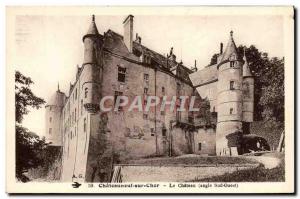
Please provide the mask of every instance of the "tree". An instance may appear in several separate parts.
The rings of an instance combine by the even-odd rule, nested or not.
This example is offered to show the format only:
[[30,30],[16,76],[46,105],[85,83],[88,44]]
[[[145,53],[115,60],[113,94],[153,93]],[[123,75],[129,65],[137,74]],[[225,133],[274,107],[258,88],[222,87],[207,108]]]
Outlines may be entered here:
[[254,117],[257,120],[263,120],[269,124],[278,126],[282,127],[284,120],[284,58],[269,58],[267,53],[259,51],[255,46],[251,45],[248,49],[246,46],[238,46],[238,53],[239,59],[242,59],[244,52],[244,47],[246,54],[247,59],[251,71],[254,76]]
[[[269,58],[267,53],[259,51],[253,44],[249,47],[241,45],[237,48],[238,59],[243,60],[244,50],[245,49],[247,60],[251,71],[254,77],[254,119],[257,121],[263,120],[268,122],[273,125],[275,124],[281,126],[283,125],[284,121],[284,58]],[[216,63],[216,54],[214,54],[211,59],[210,65]]]
[[15,76],[15,93],[16,131],[16,177],[23,182],[27,182],[29,179],[23,174],[31,168],[35,168],[43,164],[43,159],[41,156],[43,149],[47,146],[44,139],[40,139],[40,137],[26,128],[22,127],[21,125],[24,115],[28,114],[29,112],[28,108],[30,107],[39,109],[45,102],[43,99],[36,96],[31,92],[30,85],[34,83],[30,78],[23,75],[18,71],[16,71]]
[[38,97],[33,94],[30,88],[30,86],[34,83],[30,78],[23,75],[18,71],[16,71],[15,74],[15,84],[16,82],[15,89],[15,97],[16,117],[16,121],[17,123],[21,123],[23,119],[23,116],[29,113],[28,107],[39,109],[45,102],[43,99]]

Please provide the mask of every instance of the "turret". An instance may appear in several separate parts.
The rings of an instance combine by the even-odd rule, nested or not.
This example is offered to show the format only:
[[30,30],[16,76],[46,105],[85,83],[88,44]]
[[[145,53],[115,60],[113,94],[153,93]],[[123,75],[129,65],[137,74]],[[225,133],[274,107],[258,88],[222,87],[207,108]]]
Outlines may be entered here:
[[218,82],[217,86],[218,92],[218,99],[217,106],[218,114],[216,136],[216,155],[238,155],[239,145],[238,132],[242,132],[242,65],[242,61],[238,59],[237,49],[235,43],[233,39],[233,33],[231,30],[229,40],[225,50],[222,54],[220,60],[218,64]]
[[61,92],[58,84],[58,88],[57,90],[47,103],[45,107],[46,111],[46,135],[45,133],[46,142],[53,146],[62,146],[62,135],[60,129],[62,120],[61,116],[62,117],[61,113],[63,108],[66,96],[63,92]]
[[243,61],[244,61],[243,68],[243,132],[246,133],[250,133],[249,127],[250,127],[249,123],[254,121],[253,120],[254,102],[254,79],[251,73],[248,63],[245,53],[245,49],[244,48],[244,52]]
[[84,57],[82,75],[83,79],[81,84],[82,86],[83,99],[84,107],[90,112],[95,112],[99,110],[100,92],[101,73],[102,67],[102,56],[103,38],[99,33],[95,21],[95,15],[92,16],[92,21],[89,28],[87,34],[83,35],[84,51]]

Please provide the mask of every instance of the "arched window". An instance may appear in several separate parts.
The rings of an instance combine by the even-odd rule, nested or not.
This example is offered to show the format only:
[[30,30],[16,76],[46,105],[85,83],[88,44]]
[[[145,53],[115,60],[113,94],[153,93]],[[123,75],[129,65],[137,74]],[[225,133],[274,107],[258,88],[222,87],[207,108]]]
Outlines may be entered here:
[[234,67],[235,66],[235,62],[234,61],[230,61],[230,67]]

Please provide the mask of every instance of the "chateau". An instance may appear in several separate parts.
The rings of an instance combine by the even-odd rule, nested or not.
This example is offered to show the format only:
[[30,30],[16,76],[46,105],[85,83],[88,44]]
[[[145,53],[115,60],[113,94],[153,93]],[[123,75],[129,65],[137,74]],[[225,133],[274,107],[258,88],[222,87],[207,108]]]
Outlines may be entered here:
[[[239,134],[249,134],[249,125],[253,120],[254,79],[251,74],[245,55],[242,61],[238,58],[237,49],[231,32],[225,50],[221,44],[216,64],[208,66],[198,72],[196,66],[191,69],[178,62],[172,50],[166,57],[144,46],[139,35],[134,40],[134,17],[130,15],[123,21],[124,29],[123,36],[111,30],[107,31],[102,35],[98,32],[94,16],[87,32],[82,39],[84,46],[84,56],[82,66],[77,68],[76,81],[70,87],[67,95],[58,89],[46,106],[46,140],[54,146],[62,147],[62,181],[84,181],[89,182],[108,181],[111,176],[111,169],[114,163],[133,158],[164,156],[173,156],[185,154],[218,155],[240,155],[242,151],[239,141]],[[161,98],[165,96],[199,96],[198,104],[200,108],[204,98],[209,102],[209,110],[205,116],[196,113],[184,112],[173,112],[156,110],[149,112],[128,112],[121,109],[118,111],[102,112],[99,107],[100,100],[105,96],[122,96],[126,96],[131,99],[136,96],[157,96]]]

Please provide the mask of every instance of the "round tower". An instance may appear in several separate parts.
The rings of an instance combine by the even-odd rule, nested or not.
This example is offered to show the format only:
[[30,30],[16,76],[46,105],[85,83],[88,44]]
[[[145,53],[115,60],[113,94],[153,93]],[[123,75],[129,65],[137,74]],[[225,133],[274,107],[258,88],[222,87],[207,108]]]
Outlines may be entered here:
[[82,85],[83,101],[84,107],[90,112],[97,112],[99,109],[101,79],[102,61],[102,54],[103,38],[99,33],[96,26],[95,21],[95,17],[93,14],[91,24],[87,33],[83,36],[84,50],[84,57],[82,75],[83,79],[81,85]]
[[217,88],[218,92],[217,103],[218,117],[217,121],[216,138],[216,155],[238,155],[239,143],[239,137],[241,133],[242,129],[242,64],[241,60],[238,60],[238,56],[236,46],[233,39],[233,33],[231,30],[230,34],[230,38],[226,48],[218,65],[218,79]]
[[45,138],[47,143],[50,143],[51,146],[62,146],[62,135],[60,130],[62,122],[62,110],[64,105],[65,99],[65,94],[59,90],[59,86],[58,85],[58,89],[55,93],[50,99],[45,107],[46,111],[46,131]]
[[254,102],[254,78],[251,73],[245,54],[245,48],[244,51],[243,61],[244,61],[242,72],[243,78],[243,133],[245,134],[249,134],[250,132],[250,123],[253,122]]

